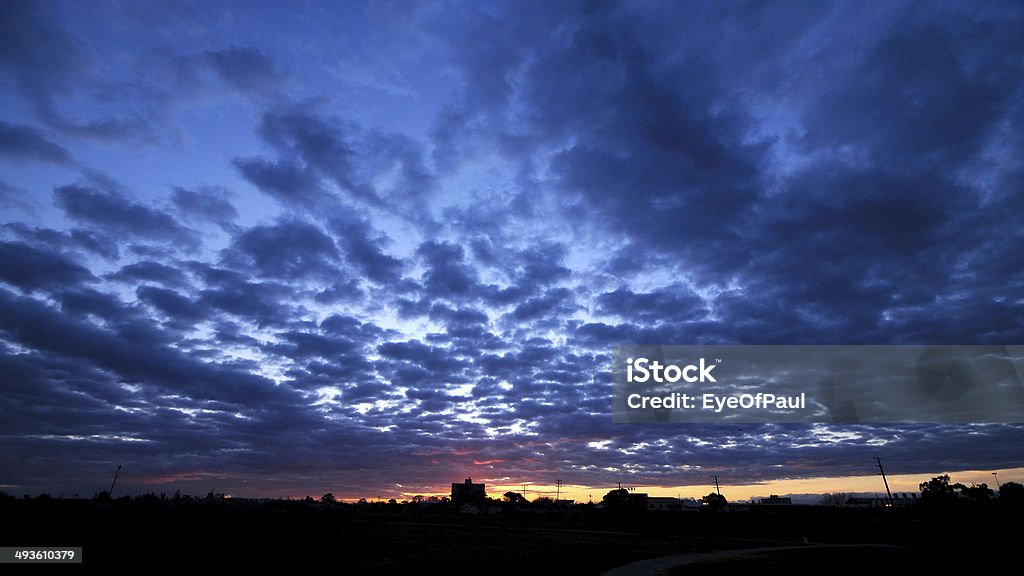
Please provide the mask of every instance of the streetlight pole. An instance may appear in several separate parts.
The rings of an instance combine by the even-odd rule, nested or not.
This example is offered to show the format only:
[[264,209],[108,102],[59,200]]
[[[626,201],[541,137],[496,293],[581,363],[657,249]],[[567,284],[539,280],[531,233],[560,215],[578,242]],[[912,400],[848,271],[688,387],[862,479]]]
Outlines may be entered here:
[[891,507],[893,506],[892,494],[889,487],[882,464],[879,457],[876,457],[876,461],[885,485],[887,492],[888,502],[888,506]]
[[112,495],[118,476],[120,471],[122,467],[121,465],[118,465],[116,472],[115,470],[115,475],[112,482],[110,490],[108,491],[108,495],[112,500]]

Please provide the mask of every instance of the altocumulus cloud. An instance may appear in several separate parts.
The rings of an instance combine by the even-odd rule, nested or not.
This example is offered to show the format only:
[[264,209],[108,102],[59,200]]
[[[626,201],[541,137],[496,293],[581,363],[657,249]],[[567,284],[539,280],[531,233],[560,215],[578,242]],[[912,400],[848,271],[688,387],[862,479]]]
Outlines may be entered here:
[[617,342],[793,344],[1022,343],[1024,334],[1023,186],[1024,11],[1017,3],[747,5],[737,4],[634,6],[626,3],[512,3],[447,6],[252,7],[206,13],[177,6],[110,5],[92,15],[60,3],[20,4],[0,15],[0,73],[10,90],[0,120],[3,215],[0,243],[0,485],[15,492],[96,492],[120,462],[127,489],[298,495],[330,491],[345,496],[430,493],[461,477],[606,486],[621,479],[639,485],[703,484],[712,472],[740,482],[871,473],[871,458],[882,451],[908,474],[1014,466],[1024,457],[1020,426],[612,426],[610,412],[610,350]]

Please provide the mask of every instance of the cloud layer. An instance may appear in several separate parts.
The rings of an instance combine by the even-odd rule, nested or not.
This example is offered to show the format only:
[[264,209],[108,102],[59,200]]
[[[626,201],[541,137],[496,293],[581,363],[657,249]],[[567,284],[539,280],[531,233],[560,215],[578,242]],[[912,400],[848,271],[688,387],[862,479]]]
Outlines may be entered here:
[[94,493],[120,462],[132,488],[288,495],[323,492],[354,496],[430,492],[462,477],[596,486],[704,484],[712,473],[742,484],[784,478],[870,474],[872,457],[882,452],[908,474],[1018,466],[1024,453],[1019,426],[663,426],[611,425],[610,351],[616,343],[865,344],[1024,343],[1024,242],[1018,216],[1024,209],[1022,8],[1015,4],[735,4],[648,6],[516,2],[473,6],[318,5],[299,9],[112,5],[92,15],[64,2],[20,4],[0,15],[0,81],[5,86],[0,126],[2,233],[0,240],[0,489]]

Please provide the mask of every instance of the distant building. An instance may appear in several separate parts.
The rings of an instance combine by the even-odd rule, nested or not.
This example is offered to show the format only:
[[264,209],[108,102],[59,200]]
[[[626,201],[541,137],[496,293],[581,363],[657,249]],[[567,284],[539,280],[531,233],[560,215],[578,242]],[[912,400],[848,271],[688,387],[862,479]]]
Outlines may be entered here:
[[451,502],[457,505],[468,504],[477,504],[482,503],[486,499],[485,490],[485,484],[481,483],[473,483],[471,478],[466,478],[464,483],[452,483],[451,488]]
[[[851,496],[844,505],[848,507],[865,508],[872,508],[887,507],[891,504],[887,496],[864,497],[855,497]],[[909,493],[904,492],[902,493],[893,493],[891,503],[892,507],[905,507],[915,505],[918,501],[918,494],[913,492]]]
[[648,497],[647,502],[647,509],[650,511],[671,511],[698,510],[700,505],[695,499],[682,499],[671,497]]
[[759,501],[760,504],[765,505],[792,505],[792,501],[790,497],[780,497],[776,495],[770,495],[769,498],[761,498]]

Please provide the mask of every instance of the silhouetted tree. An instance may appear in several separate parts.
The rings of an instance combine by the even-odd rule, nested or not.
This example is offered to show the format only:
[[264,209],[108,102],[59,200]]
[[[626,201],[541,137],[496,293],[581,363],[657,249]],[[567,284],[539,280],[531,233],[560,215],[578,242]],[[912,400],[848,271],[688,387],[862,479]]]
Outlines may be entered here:
[[524,495],[517,492],[509,491],[505,493],[504,492],[503,497],[505,501],[517,506],[524,505],[528,503]]
[[1001,504],[1016,505],[1021,505],[1024,501],[1024,486],[1016,482],[1004,482],[999,488],[999,500]]
[[719,511],[725,510],[727,505],[727,501],[725,497],[717,493],[713,492],[702,498],[702,510]]
[[628,509],[630,506],[630,499],[629,492],[625,489],[618,489],[612,490],[603,496],[602,503],[605,507],[612,509]]
[[327,493],[320,497],[320,502],[326,504],[335,504],[336,500],[332,493]]
[[920,484],[921,496],[923,502],[934,504],[943,503],[949,503],[955,501],[957,497],[956,491],[964,486],[961,484],[950,484],[950,477],[947,475],[941,475],[935,477],[928,481]]
[[979,485],[973,485],[969,487],[960,485],[960,493],[975,503],[984,503],[989,501],[992,496],[994,496],[994,491],[988,487],[986,483],[983,483]]
[[534,505],[540,506],[551,507],[554,503],[553,499],[545,496],[541,496],[534,499],[533,502]]
[[841,493],[832,493],[824,494],[820,503],[823,506],[840,507],[845,505],[849,498],[849,494],[839,492]]
[[134,502],[141,503],[150,503],[160,502],[161,496],[163,495],[159,496],[152,492],[138,495],[134,498]]

